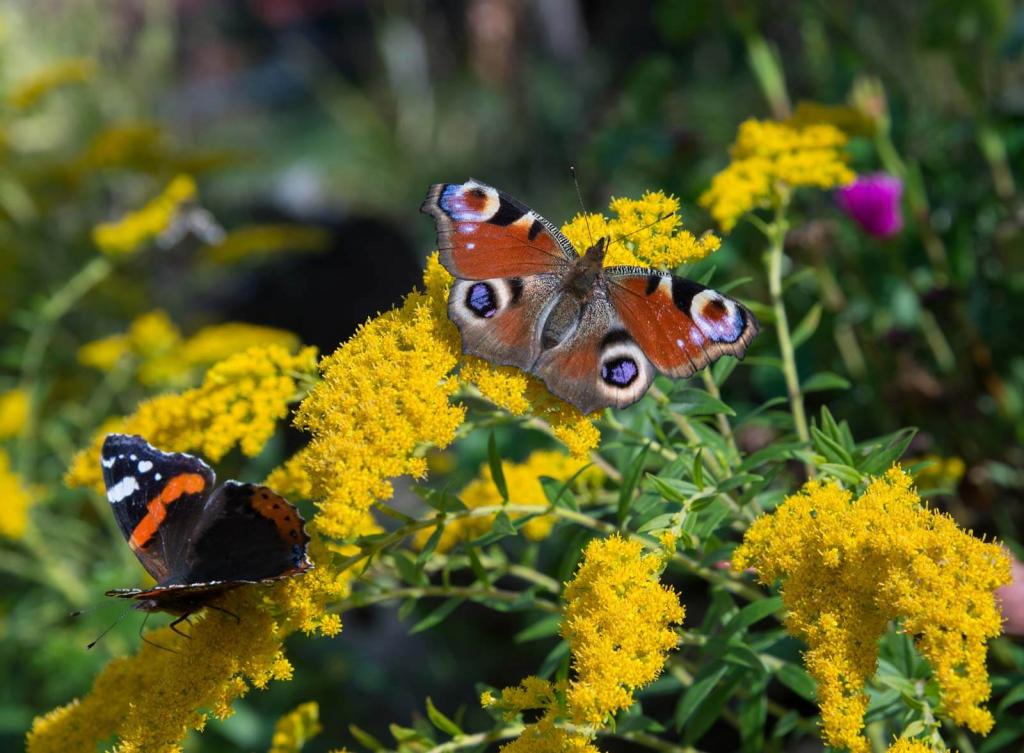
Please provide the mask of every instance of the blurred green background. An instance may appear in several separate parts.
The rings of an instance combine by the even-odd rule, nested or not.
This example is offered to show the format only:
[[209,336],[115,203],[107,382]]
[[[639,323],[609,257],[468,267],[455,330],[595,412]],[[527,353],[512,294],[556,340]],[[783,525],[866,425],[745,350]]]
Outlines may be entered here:
[[[558,226],[579,210],[568,167],[576,166],[587,208],[600,212],[611,198],[660,189],[680,196],[687,226],[696,233],[714,228],[695,200],[727,158],[737,125],[748,117],[786,117],[797,102],[854,103],[888,115],[892,146],[906,171],[905,229],[885,242],[864,236],[823,193],[803,202],[786,251],[812,272],[788,279],[792,322],[820,316],[819,332],[797,351],[801,374],[832,370],[851,386],[808,395],[809,415],[825,404],[860,437],[919,426],[912,455],[959,459],[948,479],[952,492],[934,500],[976,531],[1020,542],[1024,491],[1024,199],[1024,5],[1000,0],[640,2],[561,0],[472,0],[428,2],[332,0],[18,1],[0,8],[0,74],[7,94],[0,167],[0,376],[13,377],[24,336],[17,318],[96,254],[88,239],[92,223],[118,215],[180,171],[198,177],[202,207],[225,228],[259,222],[298,223],[327,231],[327,248],[209,266],[187,248],[146,256],[118,271],[87,314],[75,314],[53,348],[58,369],[74,373],[77,344],[124,328],[126,313],[162,307],[187,331],[212,321],[239,320],[288,328],[328,353],[367,317],[392,305],[418,281],[421,263],[433,249],[433,224],[416,211],[430,183],[476,177],[519,197]],[[211,725],[200,748],[211,751],[262,750],[280,710],[318,699],[326,731],[306,749],[319,752],[351,741],[349,722],[384,737],[390,722],[407,724],[429,694],[440,708],[478,707],[473,683],[513,684],[543,659],[543,647],[513,643],[516,623],[468,604],[437,630],[412,636],[388,606],[348,614],[339,639],[295,639],[289,644],[299,680],[247,697],[231,720]],[[0,572],[0,749],[18,749],[32,717],[84,692],[105,660],[131,650],[132,642],[110,641],[87,653],[81,640],[114,618],[106,607],[71,625],[48,593]],[[766,301],[758,234],[741,225],[700,271],[715,267],[716,283],[749,276],[745,294]],[[59,60],[93,60],[83,81],[24,103],[24,83]],[[880,170],[878,140],[864,135],[850,144],[857,172]],[[60,504],[78,505],[81,492],[67,492],[39,518],[47,526],[65,526]],[[63,458],[40,458],[38,480],[60,478]],[[760,397],[785,391],[780,382],[750,383]],[[728,734],[704,741],[708,750],[731,750]],[[126,391],[116,406],[128,411],[138,396]]]

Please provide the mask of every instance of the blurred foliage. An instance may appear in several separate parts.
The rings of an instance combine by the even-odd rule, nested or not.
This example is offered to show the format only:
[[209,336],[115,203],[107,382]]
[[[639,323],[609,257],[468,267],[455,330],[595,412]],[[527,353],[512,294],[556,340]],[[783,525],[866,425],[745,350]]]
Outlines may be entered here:
[[[66,613],[101,602],[103,589],[136,584],[142,574],[100,497],[60,485],[71,459],[108,417],[129,414],[157,385],[195,386],[212,359],[198,358],[167,379],[139,379],[147,355],[122,351],[100,372],[79,363],[84,346],[131,335],[133,322],[150,312],[164,311],[178,349],[227,318],[217,306],[224,289],[247,289],[248,271],[292,254],[325,254],[330,227],[350,216],[373,215],[414,240],[423,260],[433,247],[432,229],[415,211],[430,183],[476,176],[523,199],[557,225],[579,211],[567,167],[575,164],[588,205],[657,188],[681,197],[685,226],[699,234],[713,223],[695,201],[725,164],[738,124],[749,117],[825,119],[847,132],[855,172],[887,171],[904,181],[905,229],[887,241],[868,237],[823,192],[802,197],[786,237],[784,285],[799,375],[821,377],[803,385],[819,451],[839,469],[859,438],[887,436],[917,426],[906,450],[925,495],[967,527],[1001,539],[1021,558],[1024,491],[1024,305],[1024,9],[1010,0],[881,2],[797,0],[629,4],[474,0],[436,4],[270,0],[246,2],[31,3],[23,0],[0,8],[0,420],[23,428],[0,439],[30,503],[27,533],[0,542],[0,668],[17,680],[0,687],[0,748],[17,748],[33,717],[86,692],[104,663],[137,647],[139,625],[127,618],[90,653],[82,648],[118,615],[105,605],[71,621]],[[393,722],[446,730],[442,709],[471,708],[466,717],[483,726],[473,682],[512,685],[545,661],[544,629],[523,635],[502,613],[467,606],[430,632],[412,634],[385,608],[352,611],[339,640],[292,640],[288,650],[304,683],[284,683],[236,703],[236,715],[187,743],[193,751],[269,749],[276,719],[295,707],[278,732],[305,739],[319,724],[299,704],[316,698],[324,730],[305,751],[353,742],[350,722],[383,739]],[[673,711],[665,697],[682,691],[686,665],[651,685],[644,712],[691,721],[687,740],[703,750],[750,750],[753,725],[771,711],[770,751],[815,741],[810,689],[793,640],[775,625],[751,639],[779,662],[768,711],[749,701],[768,679],[753,666],[714,691],[718,657],[696,668],[706,696]],[[789,427],[777,406],[787,390],[771,337],[762,335],[731,383],[730,406],[763,417],[737,428],[735,441],[745,454],[778,445]],[[741,222],[713,258],[683,271],[721,287],[735,281],[771,323],[759,228]],[[946,739],[960,750],[1009,751],[1020,745],[1021,647],[1003,638],[992,650],[997,732],[983,742],[958,732]],[[874,738],[908,698],[926,706],[908,681],[926,673],[904,636],[889,634],[867,716]],[[143,252],[120,259],[101,254],[94,231],[151,205],[179,175],[199,185],[171,205],[159,232],[140,234]],[[537,560],[561,582],[571,577],[582,543],[579,531],[563,526],[544,547],[516,540],[512,559]],[[708,588],[699,596],[686,580],[687,627],[745,623],[730,595]],[[462,487],[489,458],[479,431],[438,465],[438,486]],[[218,469],[222,477],[263,478],[295,440],[282,431],[255,459],[232,453]],[[523,462],[543,440],[502,424],[509,462]],[[643,467],[628,444],[609,448],[617,468]],[[789,451],[776,458],[786,477],[799,478],[801,457]],[[742,700],[734,725],[716,717],[735,691]],[[430,616],[410,599],[399,615],[420,622]],[[692,390],[676,402],[709,406],[704,390]],[[619,722],[626,733],[643,725],[627,712]],[[641,501],[666,490],[646,480]],[[825,414],[842,417],[843,430],[825,425]],[[717,521],[694,520],[712,535]],[[867,452],[850,465],[860,475]]]

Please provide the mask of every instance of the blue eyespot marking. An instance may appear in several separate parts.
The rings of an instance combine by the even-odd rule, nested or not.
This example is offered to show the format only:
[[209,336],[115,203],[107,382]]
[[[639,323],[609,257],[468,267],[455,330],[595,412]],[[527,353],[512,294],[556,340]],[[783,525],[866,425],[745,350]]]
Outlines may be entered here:
[[478,316],[488,318],[494,315],[497,311],[497,304],[493,289],[489,284],[482,282],[478,282],[470,287],[467,293],[465,305]]
[[621,357],[602,364],[601,371],[601,377],[607,383],[613,386],[622,388],[628,386],[638,377],[639,371],[636,363],[633,359],[625,357]]

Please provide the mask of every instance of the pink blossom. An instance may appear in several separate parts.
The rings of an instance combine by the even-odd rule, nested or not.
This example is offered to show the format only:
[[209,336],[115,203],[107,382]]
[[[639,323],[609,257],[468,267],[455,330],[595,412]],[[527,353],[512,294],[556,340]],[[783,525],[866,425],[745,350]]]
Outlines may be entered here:
[[877,173],[859,177],[855,181],[838,189],[836,193],[836,200],[839,207],[859,224],[864,231],[873,236],[881,238],[891,237],[902,229],[903,221],[900,201],[903,187],[899,178],[885,173]]

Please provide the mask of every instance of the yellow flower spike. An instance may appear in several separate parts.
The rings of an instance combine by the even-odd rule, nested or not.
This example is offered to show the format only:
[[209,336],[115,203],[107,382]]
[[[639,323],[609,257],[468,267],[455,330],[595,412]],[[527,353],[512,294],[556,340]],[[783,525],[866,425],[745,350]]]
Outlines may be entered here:
[[231,702],[253,687],[263,688],[273,679],[288,679],[292,669],[281,653],[282,633],[270,612],[260,607],[261,589],[255,586],[226,594],[222,605],[242,619],[208,610],[192,623],[191,640],[185,641],[166,628],[151,632],[146,638],[164,647],[173,647],[177,653],[143,644],[136,655],[112,660],[97,677],[88,695],[36,719],[27,738],[27,753],[58,753],[94,749],[98,742],[116,734],[119,753],[176,753],[185,734],[192,729],[201,729],[210,715],[221,718],[231,715]]
[[18,539],[24,535],[28,527],[28,511],[32,503],[32,496],[19,476],[11,470],[10,458],[4,450],[0,448],[0,500],[4,500],[0,508],[0,536],[10,539]]
[[195,451],[211,462],[216,462],[237,444],[246,455],[256,456],[272,435],[278,422],[286,416],[297,389],[293,372],[312,374],[315,367],[315,348],[306,348],[294,355],[277,345],[255,347],[227,358],[210,369],[200,386],[179,394],[162,395],[143,402],[131,416],[104,427],[96,433],[91,446],[76,455],[64,481],[70,486],[92,486],[102,490],[102,477],[97,459],[104,437],[111,430],[142,435],[153,445],[169,451]]
[[566,606],[561,632],[569,643],[575,677],[569,684],[567,700],[573,721],[579,724],[603,724],[609,716],[632,705],[634,691],[654,680],[662,671],[666,655],[677,643],[678,638],[672,626],[682,622],[686,613],[675,592],[659,583],[658,578],[664,563],[657,554],[643,554],[641,542],[613,537],[590,541],[584,552],[583,562],[564,592]]
[[848,137],[840,129],[827,123],[808,123],[798,120],[781,122],[750,119],[740,125],[736,140],[731,149],[731,163],[714,177],[710,187],[699,199],[699,204],[707,208],[723,231],[729,232],[742,216],[758,208],[771,207],[785,201],[792,189],[802,187],[830,188],[850,182],[857,176],[847,165],[847,156],[844,149]]
[[555,721],[549,717],[545,717],[535,723],[528,725],[516,740],[499,748],[502,753],[599,753],[598,749],[593,745],[585,735],[567,730],[555,725]]
[[[555,451],[535,451],[522,463],[503,463],[503,472],[511,504],[547,506],[548,501],[540,481],[541,476],[567,481],[586,466],[586,462]],[[461,541],[471,540],[489,531],[495,516],[474,518],[460,518],[448,522],[437,543],[437,551],[444,553]],[[458,495],[469,509],[502,505],[503,499],[493,481],[489,465],[483,465],[478,478],[467,485]],[[550,533],[556,519],[550,514],[531,518],[520,531],[526,538],[537,541],[544,540]],[[599,484],[603,474],[599,469],[592,467],[580,473],[573,485],[577,488]],[[433,528],[419,531],[414,540],[415,547],[422,547],[433,533]]]
[[276,724],[269,753],[299,753],[305,743],[322,731],[322,727],[319,721],[319,705],[315,702],[308,702],[300,705],[290,712],[281,717]]
[[68,85],[88,82],[95,75],[96,66],[95,61],[89,58],[72,58],[53,63],[16,85],[7,97],[8,103],[18,109],[24,110],[30,108],[51,92]]
[[121,256],[133,254],[144,244],[150,242],[169,227],[183,204],[193,199],[197,192],[195,181],[190,175],[178,175],[168,185],[163,192],[138,210],[129,213],[116,222],[103,223],[93,228],[93,241],[102,253],[112,256]]
[[875,672],[878,656],[877,642],[895,618],[933,668],[943,705],[936,713],[983,735],[992,729],[992,715],[982,706],[991,694],[985,662],[986,640],[1001,634],[1001,619],[993,591],[1010,580],[1010,562],[1004,550],[995,543],[987,543],[958,528],[952,518],[923,506],[907,473],[896,467],[873,481],[858,499],[834,482],[811,481],[774,511],[754,522],[732,560],[737,572],[752,566],[763,584],[782,579],[787,629],[809,645],[804,657],[809,673],[817,680],[825,740],[830,745],[865,753],[871,748],[861,732],[868,699],[863,687]]
[[29,408],[29,396],[26,390],[16,388],[0,393],[0,440],[9,438],[18,435],[28,418]]

